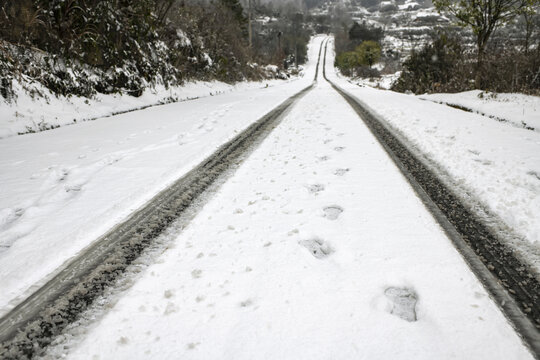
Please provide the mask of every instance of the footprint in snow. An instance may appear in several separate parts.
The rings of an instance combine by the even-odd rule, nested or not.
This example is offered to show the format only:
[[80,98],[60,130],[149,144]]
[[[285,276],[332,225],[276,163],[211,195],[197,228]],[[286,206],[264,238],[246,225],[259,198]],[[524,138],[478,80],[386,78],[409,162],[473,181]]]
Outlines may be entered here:
[[303,240],[298,243],[308,250],[314,257],[318,259],[322,259],[328,256],[335,251],[332,248],[328,243],[323,240],[319,238],[312,238],[314,239]]
[[123,159],[123,156],[119,154],[112,154],[105,157],[101,160],[101,164],[105,166],[109,166],[114,164],[118,162]]
[[194,269],[191,273],[193,279],[196,279],[201,278],[202,274],[202,270],[198,269]]
[[348,168],[339,168],[341,169],[336,169],[334,173],[337,176],[342,176],[347,173],[350,169]]
[[528,174],[527,175],[533,176],[534,177],[538,180],[540,180],[540,173],[535,171],[530,171],[526,173]]
[[345,148],[346,147],[339,146],[337,147],[335,147],[334,150],[338,152],[340,152],[344,150]]
[[344,210],[343,209],[342,207],[335,205],[331,205],[333,206],[328,206],[323,209],[324,213],[324,217],[330,220],[336,220]]
[[481,165],[485,165],[487,166],[492,165],[492,162],[490,160],[474,159],[473,159],[474,161],[483,164]]
[[54,175],[52,176],[56,176],[56,181],[59,182],[65,181],[69,174],[69,170],[65,169],[63,169],[59,171],[54,171]]
[[78,192],[82,190],[82,185],[80,184],[73,184],[71,185],[66,185],[65,187],[65,191],[68,192]]
[[16,209],[9,208],[5,208],[1,210],[0,211],[0,228],[2,228],[6,227],[17,220],[19,218],[24,214],[25,210],[26,209],[20,208],[14,208]]
[[406,288],[390,287],[385,290],[384,293],[388,301],[389,308],[389,312],[394,315],[404,320],[411,322],[417,321],[416,309],[417,297],[416,293],[412,289]]
[[316,194],[324,190],[325,188],[325,186],[321,184],[314,184],[309,186],[308,187],[308,191],[313,194]]
[[244,301],[243,300],[240,304],[240,307],[249,307],[253,305],[253,301],[252,299],[248,299]]
[[319,159],[317,160],[322,161],[326,161],[330,159],[330,157],[328,156],[322,156],[317,158]]

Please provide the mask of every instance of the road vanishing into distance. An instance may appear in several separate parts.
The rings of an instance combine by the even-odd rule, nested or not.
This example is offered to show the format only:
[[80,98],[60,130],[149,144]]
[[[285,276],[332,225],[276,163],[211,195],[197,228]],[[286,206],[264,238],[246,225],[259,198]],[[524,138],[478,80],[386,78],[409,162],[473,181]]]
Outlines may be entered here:
[[[354,86],[334,73],[333,37],[317,36],[310,43],[308,64],[301,79],[277,86],[167,105],[43,133],[43,145],[35,144],[36,153],[53,154],[55,145],[82,152],[76,143],[78,135],[96,139],[86,147],[88,165],[76,167],[66,157],[51,183],[48,201],[33,202],[41,217],[33,218],[34,230],[5,242],[0,257],[0,282],[6,286],[0,301],[0,359],[34,357],[84,359],[184,358],[191,359],[450,359],[528,359],[540,357],[540,287],[535,270],[493,228],[407,139],[354,93]],[[48,138],[65,130],[66,143],[55,144]],[[16,138],[11,145],[28,145]],[[117,141],[125,131],[128,141]],[[157,122],[148,129],[148,119]],[[175,120],[181,113],[187,120]]]

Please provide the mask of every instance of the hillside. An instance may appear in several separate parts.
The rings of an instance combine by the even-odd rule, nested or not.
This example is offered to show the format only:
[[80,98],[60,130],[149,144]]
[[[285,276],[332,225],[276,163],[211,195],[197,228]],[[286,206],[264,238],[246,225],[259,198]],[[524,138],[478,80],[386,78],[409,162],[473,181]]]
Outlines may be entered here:
[[[250,81],[264,81],[251,87],[267,86],[272,79],[286,80],[300,71],[296,65],[306,61],[306,44],[311,33],[282,10],[278,19],[272,16],[277,10],[258,6],[252,14],[253,37],[248,34],[248,11],[236,0],[223,0],[209,3],[193,1],[166,0],[133,2],[118,0],[111,1],[99,0],[70,1],[56,0],[25,0],[16,2],[0,0],[0,121],[0,137],[46,130],[63,125],[155,105],[211,95],[231,89],[235,83]],[[283,36],[278,51],[271,45],[276,28]]]

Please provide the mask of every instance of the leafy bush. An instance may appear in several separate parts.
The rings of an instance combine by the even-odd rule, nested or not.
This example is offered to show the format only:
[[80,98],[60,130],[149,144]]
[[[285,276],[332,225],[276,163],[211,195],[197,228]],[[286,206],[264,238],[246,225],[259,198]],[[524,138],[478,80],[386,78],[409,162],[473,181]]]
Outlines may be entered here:
[[[345,52],[338,54],[335,61],[335,65],[345,76],[363,76],[367,74],[370,77],[376,73],[368,70],[381,58],[381,47],[377,42],[371,41],[364,41],[353,51]],[[367,65],[368,67],[364,69]]]
[[380,44],[374,41],[364,41],[357,47],[355,51],[358,55],[359,61],[361,65],[367,65],[371,68],[372,65],[379,61],[382,52]]
[[354,69],[360,65],[360,61],[357,52],[353,51],[354,52],[345,52],[340,54],[336,57],[335,64],[336,67],[339,68],[342,73],[348,75]]

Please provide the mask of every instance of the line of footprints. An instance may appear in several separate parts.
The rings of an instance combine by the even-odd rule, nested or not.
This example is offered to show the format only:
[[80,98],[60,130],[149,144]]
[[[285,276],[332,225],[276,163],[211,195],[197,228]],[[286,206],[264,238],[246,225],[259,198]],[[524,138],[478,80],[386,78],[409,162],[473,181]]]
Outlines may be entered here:
[[[386,308],[388,312],[404,320],[411,322],[417,321],[416,305],[417,303],[417,296],[414,290],[406,287],[389,287],[385,289],[384,294],[387,300],[387,304]],[[326,258],[334,252],[333,248],[321,238],[316,237],[309,239],[300,241],[299,244],[306,248],[315,258],[320,259]],[[324,217],[329,220],[337,220],[344,210],[343,208],[337,205],[331,205],[323,208]],[[325,189],[324,185],[320,184],[314,184],[307,187],[310,194],[317,194]],[[338,176],[342,176],[349,172],[350,168],[339,168],[334,171],[334,175]],[[329,156],[323,156],[318,158],[319,161],[325,161],[329,160]],[[342,151],[346,148],[340,146],[333,149],[338,152]],[[330,140],[325,140],[324,144],[330,143]]]

